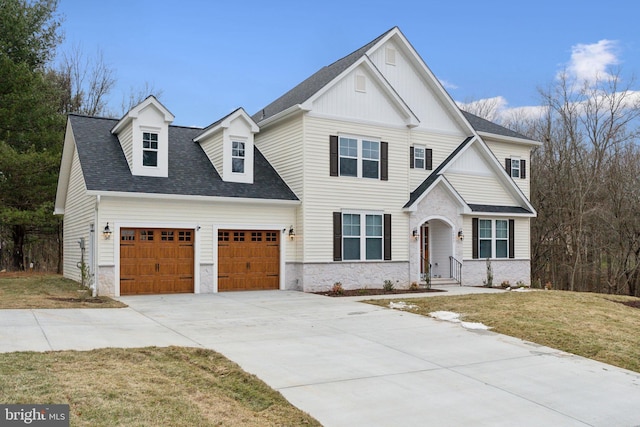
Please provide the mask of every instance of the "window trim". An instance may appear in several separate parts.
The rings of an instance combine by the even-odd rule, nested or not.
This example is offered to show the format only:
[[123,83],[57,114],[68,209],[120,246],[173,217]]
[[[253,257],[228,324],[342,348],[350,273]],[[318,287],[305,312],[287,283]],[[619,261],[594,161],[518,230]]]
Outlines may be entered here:
[[[491,249],[491,253],[489,259],[502,260],[515,258],[515,219],[498,218],[474,217],[472,220],[472,259],[487,259],[487,257],[483,257],[481,253],[481,242],[486,241],[490,241]],[[491,227],[491,237],[487,238],[480,235],[480,221],[490,221]],[[507,253],[505,257],[497,257],[497,241],[506,242]],[[497,225],[498,221],[502,221],[506,223],[507,229],[506,237],[498,237],[498,230]]]
[[[141,129],[142,135],[142,167],[147,168],[152,168],[157,169],[159,166],[160,142],[160,133],[155,130],[151,130]],[[145,164],[145,152],[155,153],[155,165]],[[155,135],[156,148],[151,147],[151,145],[154,141],[150,136]],[[148,142],[150,146],[145,148],[145,142]],[[145,139],[145,135],[149,135],[149,139]]]
[[[247,142],[244,138],[231,137],[231,170],[232,174],[244,175],[246,172],[246,158]],[[242,171],[234,171],[234,159],[238,159],[242,160]],[[235,148],[234,144],[242,144],[242,155],[234,155]]]
[[[509,176],[513,179],[526,179],[526,160],[520,157],[514,156],[505,158],[505,168]],[[515,161],[517,161],[519,167],[515,168],[513,167]],[[514,171],[518,171],[518,176],[514,176]]]
[[[391,214],[386,214],[380,211],[352,210],[344,210],[337,212],[333,212],[333,255],[334,261],[357,262],[378,262],[391,260]],[[358,216],[359,220],[358,226],[359,232],[358,236],[344,234],[345,215],[351,215]],[[344,254],[345,243],[345,239],[358,239],[359,258],[355,259],[346,259]],[[379,240],[381,258],[367,258],[367,242],[373,239]],[[367,216],[380,217],[380,233],[375,235],[369,235],[367,228]]]
[[[362,136],[344,135],[338,135],[338,176],[343,177],[361,178],[378,180],[382,180],[382,143],[379,138],[374,138]],[[356,157],[345,155],[342,154],[341,145],[343,139],[356,140]],[[350,175],[342,174],[342,158],[347,159],[356,159],[356,175]],[[377,143],[377,159],[364,158],[364,142]],[[373,161],[377,162],[377,177],[372,177],[364,176],[364,161]]]
[[[426,169],[426,147],[421,145],[414,145],[413,148],[413,154],[414,152],[413,161],[413,167],[416,169]],[[419,166],[418,163],[419,160],[422,160],[422,166]],[[418,156],[418,151],[422,151],[422,156]]]

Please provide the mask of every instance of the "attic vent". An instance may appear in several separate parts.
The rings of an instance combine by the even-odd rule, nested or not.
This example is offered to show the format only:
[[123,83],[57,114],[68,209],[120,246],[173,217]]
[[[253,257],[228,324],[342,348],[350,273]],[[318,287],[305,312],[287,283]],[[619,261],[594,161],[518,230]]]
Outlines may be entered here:
[[357,74],[355,77],[355,90],[359,92],[366,92],[366,80],[365,76],[361,74]]
[[386,58],[385,59],[387,64],[392,65],[396,65],[396,51],[395,49],[391,47],[387,47],[385,50],[385,54]]

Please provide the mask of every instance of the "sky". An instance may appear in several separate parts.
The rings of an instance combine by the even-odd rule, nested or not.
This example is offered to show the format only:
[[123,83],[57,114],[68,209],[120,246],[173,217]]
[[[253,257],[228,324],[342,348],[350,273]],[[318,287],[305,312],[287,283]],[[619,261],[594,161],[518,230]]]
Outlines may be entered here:
[[548,87],[563,69],[575,77],[590,79],[595,72],[606,73],[618,67],[625,80],[640,74],[640,33],[637,22],[640,11],[640,1],[634,0],[557,0],[515,1],[511,0],[437,1],[428,0],[310,1],[219,1],[111,0],[103,2],[83,0],[60,0],[58,12],[63,19],[64,40],[58,50],[58,56],[77,47],[87,59],[95,58],[100,50],[105,63],[114,70],[116,85],[109,96],[109,107],[114,115],[121,115],[123,99],[147,86],[153,88],[161,101],[175,116],[174,125],[206,126],[241,106],[252,115],[321,68],[347,55],[397,25],[453,98],[459,102],[498,97],[502,109],[539,105],[539,88]]

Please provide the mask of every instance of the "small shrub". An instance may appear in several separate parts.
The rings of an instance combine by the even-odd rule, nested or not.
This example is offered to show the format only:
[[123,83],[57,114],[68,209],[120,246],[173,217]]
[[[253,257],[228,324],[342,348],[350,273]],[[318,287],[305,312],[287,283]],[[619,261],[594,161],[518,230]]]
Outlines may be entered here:
[[414,282],[411,283],[409,289],[410,290],[414,291],[418,289],[418,283],[414,281]]
[[505,280],[501,282],[500,286],[505,289],[510,287],[511,286],[509,280]]
[[545,289],[547,290],[551,290],[552,288],[552,284],[551,282],[547,282],[545,285]]
[[483,282],[484,286],[489,287],[493,287],[493,272],[490,259],[488,257],[486,260],[486,280],[483,280]]
[[344,289],[341,282],[335,282],[332,287],[331,292],[338,295],[342,295],[344,293]]
[[527,287],[527,286],[522,280],[518,280],[516,283],[516,287],[521,288]]
[[384,283],[383,287],[384,291],[389,292],[394,290],[394,285],[392,280],[385,280]]

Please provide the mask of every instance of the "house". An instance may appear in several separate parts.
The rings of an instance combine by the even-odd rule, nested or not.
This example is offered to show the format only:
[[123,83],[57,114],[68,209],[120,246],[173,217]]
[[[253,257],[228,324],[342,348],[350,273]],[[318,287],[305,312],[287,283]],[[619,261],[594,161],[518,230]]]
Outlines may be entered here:
[[530,282],[530,219],[537,214],[529,201],[530,151],[538,142],[460,110],[397,26],[345,57],[325,67],[253,115],[240,108],[203,129],[171,125],[175,116],[152,95],[119,120],[69,115],[54,213],[64,215],[64,276],[80,281],[84,276],[100,294],[113,295],[267,289],[326,290],[339,281],[346,288],[379,287],[388,279],[400,288],[429,278],[453,278],[465,285],[482,285],[490,259],[495,281]]

